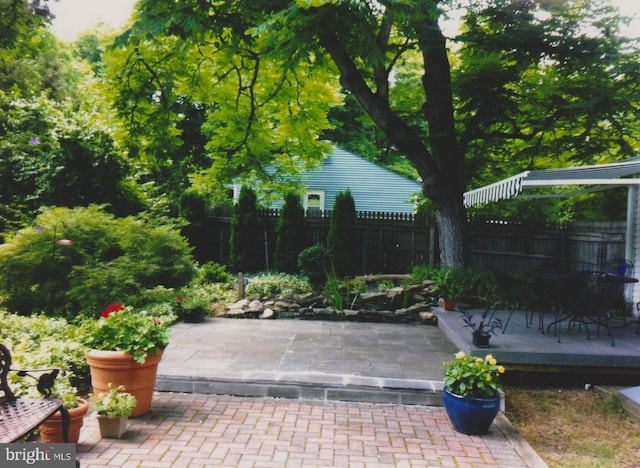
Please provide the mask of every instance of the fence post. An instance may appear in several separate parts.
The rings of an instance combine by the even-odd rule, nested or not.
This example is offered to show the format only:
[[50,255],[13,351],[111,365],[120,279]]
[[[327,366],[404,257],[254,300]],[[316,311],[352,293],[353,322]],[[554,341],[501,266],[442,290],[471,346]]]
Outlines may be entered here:
[[239,301],[245,297],[245,281],[244,276],[242,272],[240,272],[239,274],[238,272],[237,289],[237,295]]

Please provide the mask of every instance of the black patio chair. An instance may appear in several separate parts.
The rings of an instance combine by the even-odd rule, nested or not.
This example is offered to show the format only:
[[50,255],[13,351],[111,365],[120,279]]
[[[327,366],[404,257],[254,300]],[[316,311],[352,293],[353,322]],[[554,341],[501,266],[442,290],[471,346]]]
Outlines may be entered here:
[[533,320],[532,297],[532,280],[525,275],[519,274],[512,274],[496,270],[491,270],[496,283],[496,287],[499,300],[499,307],[509,310],[509,314],[502,328],[502,333],[505,333],[513,315],[516,310],[525,310],[525,325],[528,329]]

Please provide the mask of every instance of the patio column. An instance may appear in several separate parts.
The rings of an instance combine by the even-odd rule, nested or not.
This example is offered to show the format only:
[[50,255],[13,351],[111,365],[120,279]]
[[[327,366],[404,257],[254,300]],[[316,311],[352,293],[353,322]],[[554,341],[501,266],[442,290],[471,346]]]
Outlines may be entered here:
[[[625,258],[630,259],[634,264],[634,276],[637,276],[637,272],[640,267],[639,258],[636,258],[636,247],[640,241],[638,237],[637,219],[638,199],[638,192],[637,185],[628,185],[627,209],[627,213],[625,239]],[[626,299],[634,304],[640,300],[636,291],[640,289],[635,287],[635,283],[626,285],[625,294]]]

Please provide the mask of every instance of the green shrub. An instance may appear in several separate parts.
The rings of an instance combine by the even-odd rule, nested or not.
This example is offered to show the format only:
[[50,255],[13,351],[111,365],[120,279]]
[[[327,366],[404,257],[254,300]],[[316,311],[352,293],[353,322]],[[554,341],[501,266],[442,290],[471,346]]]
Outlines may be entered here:
[[253,273],[259,271],[263,262],[263,254],[262,250],[263,242],[263,236],[258,217],[257,206],[257,199],[255,193],[250,189],[246,187],[242,187],[238,202],[234,207],[234,211],[232,220],[230,245],[229,262],[231,270],[237,272]]
[[295,193],[288,193],[285,197],[285,202],[279,218],[276,233],[276,246],[274,254],[274,268],[279,271],[285,273],[294,274],[299,271],[298,264],[298,256],[305,246],[307,233],[307,225],[303,208],[300,202],[300,198]]
[[222,306],[237,300],[237,291],[234,286],[229,282],[224,283],[220,282],[212,283],[208,283],[194,282],[188,286],[181,288],[173,299],[173,309],[179,318],[183,320],[188,317],[195,317],[199,315],[203,317],[209,316],[217,306]]
[[[77,327],[60,318],[48,318],[43,316],[27,317],[21,316],[4,311],[0,311],[0,342],[7,346],[11,352],[13,361],[12,368],[32,369],[53,368],[61,368],[64,372],[57,376],[54,392],[57,396],[62,396],[67,393],[73,392],[78,388],[82,391],[86,391],[89,386],[89,369],[84,356],[84,347],[81,343],[80,331]],[[10,372],[9,377],[12,390],[19,396],[36,397],[40,396],[33,380],[26,377],[20,377],[14,372]]]
[[331,267],[330,257],[327,248],[321,244],[317,244],[303,250],[298,257],[298,264],[302,274],[306,276],[314,289],[317,290],[323,285],[327,277],[327,273]]
[[431,267],[427,265],[418,265],[412,268],[411,275],[411,282],[414,284],[421,284],[425,281],[430,280],[435,281],[440,270]]
[[498,300],[496,282],[493,274],[489,271],[481,271],[471,268],[457,269],[459,268],[447,268],[443,267],[435,271],[435,279],[438,292],[441,298],[452,300],[479,300],[493,304]]
[[335,273],[340,277],[355,274],[360,265],[359,246],[356,227],[355,226],[356,217],[355,204],[353,199],[349,190],[338,193],[335,199],[330,221],[330,225],[327,240],[327,247],[330,254],[331,262],[335,269]]
[[[160,286],[174,288],[188,284],[195,272],[190,249],[185,239],[174,226],[142,217],[115,218],[96,205],[86,208],[49,208],[36,218],[33,227],[28,227],[9,237],[0,249],[0,302],[8,309],[25,315],[43,311],[52,316],[61,316],[74,321],[82,317],[95,316],[110,303],[119,302],[134,306],[144,305],[146,300],[144,291]],[[61,238],[70,240],[61,245]]]
[[200,266],[199,271],[199,281],[203,283],[227,283],[233,280],[233,276],[227,270],[225,266],[214,262],[207,262]]
[[250,277],[246,290],[246,295],[258,295],[263,299],[269,299],[276,298],[289,299],[297,295],[309,292],[313,289],[307,279],[296,275],[292,275],[281,273],[266,273]]

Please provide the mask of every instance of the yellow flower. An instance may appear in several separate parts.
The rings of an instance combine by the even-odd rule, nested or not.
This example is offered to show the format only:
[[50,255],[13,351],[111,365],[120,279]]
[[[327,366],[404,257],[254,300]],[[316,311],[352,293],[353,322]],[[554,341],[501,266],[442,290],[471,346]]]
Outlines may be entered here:
[[487,356],[486,354],[485,360],[488,362],[494,359],[495,358],[491,355],[493,354],[488,354]]
[[490,375],[487,375],[486,380],[488,382],[490,382],[492,379]]
[[456,353],[455,358],[458,359],[464,359],[465,355],[466,354],[462,351],[458,351],[460,352]]
[[484,361],[480,358],[477,358],[476,360],[477,361],[475,362],[479,364],[483,362]]
[[499,366],[498,368],[498,372],[501,374],[505,372],[505,368],[503,366]]
[[491,359],[489,362],[490,365],[495,366],[497,364],[497,360],[495,359]]

